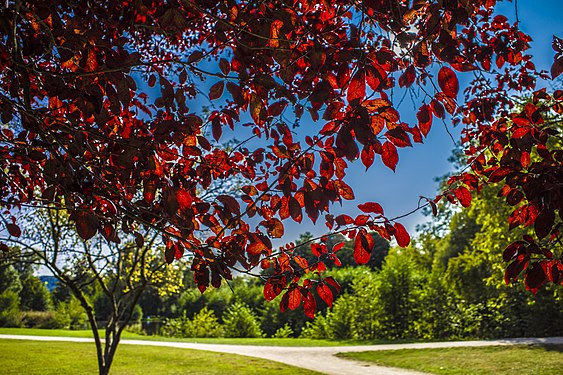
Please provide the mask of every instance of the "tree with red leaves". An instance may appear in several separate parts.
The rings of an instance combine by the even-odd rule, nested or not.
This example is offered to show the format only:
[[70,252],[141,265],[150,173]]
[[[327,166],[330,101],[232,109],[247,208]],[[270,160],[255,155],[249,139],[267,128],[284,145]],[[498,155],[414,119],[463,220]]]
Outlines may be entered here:
[[[346,181],[347,167],[358,159],[367,169],[379,161],[394,171],[399,159],[398,149],[422,142],[436,121],[464,124],[463,141],[469,168],[450,179],[448,190],[424,203],[434,209],[439,198],[468,207],[472,193],[488,183],[504,183],[501,194],[514,209],[509,226],[533,226],[537,238],[527,237],[505,249],[508,282],[523,273],[528,287],[532,292],[547,282],[563,283],[560,243],[563,196],[561,192],[563,151],[559,147],[560,127],[546,118],[563,112],[563,92],[538,90],[535,85],[549,75],[537,71],[527,51],[531,39],[503,16],[492,13],[496,0],[256,1],[147,0],[97,1],[15,1],[0,9],[0,108],[2,124],[0,135],[0,197],[5,230],[14,238],[20,237],[17,210],[45,206],[68,211],[80,236],[86,240],[99,233],[110,242],[120,242],[120,236],[137,234],[142,227],[159,231],[166,246],[164,257],[169,262],[191,253],[192,269],[201,291],[231,277],[231,269],[247,272],[258,266],[271,269],[263,294],[269,301],[282,293],[281,309],[302,307],[308,316],[314,316],[316,293],[330,306],[338,283],[322,276],[324,258],[334,261],[341,246],[326,247],[326,239],[310,244],[315,262],[296,257],[291,243],[274,250],[270,239],[284,236],[284,221],[324,220],[329,230],[354,238],[354,258],[360,264],[368,261],[374,244],[370,231],[406,247],[411,241],[406,229],[376,202],[362,202],[358,217],[330,215],[332,204],[354,199],[354,190]],[[403,122],[390,93],[417,87],[423,92],[415,123]],[[563,70],[562,40],[554,36],[556,56],[551,73],[554,80]],[[240,181],[241,193],[208,194],[217,185]],[[303,142],[287,124],[298,122],[308,116]],[[244,141],[226,148],[221,143],[232,133],[249,135]],[[532,92],[533,100],[520,111],[513,111],[518,97]],[[473,77],[462,98],[458,75]]]

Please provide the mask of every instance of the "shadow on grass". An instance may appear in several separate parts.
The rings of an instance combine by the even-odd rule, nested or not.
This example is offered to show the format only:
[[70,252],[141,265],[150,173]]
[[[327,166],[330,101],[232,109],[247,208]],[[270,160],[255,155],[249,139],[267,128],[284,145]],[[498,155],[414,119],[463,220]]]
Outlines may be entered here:
[[542,348],[546,351],[553,351],[561,353],[563,353],[563,344],[534,344],[536,345],[531,345],[528,347],[532,348],[536,347],[537,348]]

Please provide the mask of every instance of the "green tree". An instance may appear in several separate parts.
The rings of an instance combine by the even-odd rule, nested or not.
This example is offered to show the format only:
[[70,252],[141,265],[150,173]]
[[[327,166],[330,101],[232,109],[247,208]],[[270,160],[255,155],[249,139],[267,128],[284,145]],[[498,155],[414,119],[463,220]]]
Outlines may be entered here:
[[22,310],[45,311],[51,310],[53,306],[52,307],[51,295],[46,286],[37,276],[27,274],[21,281],[22,285],[22,289],[19,294],[21,302],[20,303]]

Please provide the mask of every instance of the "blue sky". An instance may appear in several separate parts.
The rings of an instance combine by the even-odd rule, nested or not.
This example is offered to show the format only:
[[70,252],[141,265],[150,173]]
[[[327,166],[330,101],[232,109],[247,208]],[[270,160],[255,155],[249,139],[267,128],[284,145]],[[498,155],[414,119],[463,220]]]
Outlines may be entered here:
[[[396,174],[377,161],[367,173],[359,161],[348,171],[347,181],[355,189],[356,201],[347,201],[342,207],[333,206],[332,214],[344,213],[353,214],[359,213],[356,206],[360,201],[375,201],[382,204],[388,217],[392,217],[404,214],[417,207],[419,196],[434,197],[437,191],[437,184],[434,179],[452,170],[448,160],[455,143],[446,130],[444,125],[434,121],[432,129],[424,144],[416,144],[413,148],[401,149]],[[513,22],[516,18],[516,4],[521,29],[533,38],[531,54],[538,69],[550,70],[554,52],[551,46],[553,34],[563,37],[563,0],[542,1],[522,0],[516,2],[503,2],[497,8],[499,12],[504,14]],[[289,241],[296,239],[302,232],[309,231],[316,235],[320,235],[326,232],[326,227],[321,219],[315,227],[306,217],[300,225],[287,221],[284,240]],[[401,116],[403,120],[412,123],[415,119],[416,106],[407,98],[401,107]],[[428,220],[420,212],[400,220],[413,235],[416,225]],[[452,128],[448,122],[447,127],[456,140],[461,128]],[[540,82],[539,87],[549,86],[549,82]]]

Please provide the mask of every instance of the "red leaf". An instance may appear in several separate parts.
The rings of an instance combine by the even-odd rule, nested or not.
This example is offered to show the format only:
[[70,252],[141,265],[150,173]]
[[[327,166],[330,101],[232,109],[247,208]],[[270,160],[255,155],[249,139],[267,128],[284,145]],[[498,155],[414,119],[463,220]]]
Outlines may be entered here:
[[525,244],[525,242],[521,241],[516,241],[504,249],[503,254],[503,258],[505,262],[507,262],[514,258],[514,257],[520,253],[520,251]]
[[165,261],[169,264],[171,264],[173,262],[175,254],[175,244],[171,243],[169,243],[166,247],[164,257],[165,255]]
[[212,135],[214,139],[214,140],[218,142],[222,135],[222,125],[218,118],[217,117],[213,119],[212,124]]
[[365,73],[366,81],[367,83],[372,90],[377,91],[381,85],[381,81],[379,72],[375,68],[371,66],[367,66],[366,69],[366,75]]
[[385,133],[385,137],[389,139],[395,146],[400,147],[408,147],[412,146],[412,144],[408,135],[402,128],[396,127]]
[[522,271],[524,269],[527,267],[529,259],[528,257],[520,256],[518,258],[508,266],[505,272],[505,280],[506,284],[509,284],[510,280],[515,280],[519,277],[518,276]]
[[257,125],[259,125],[263,124],[266,116],[266,112],[265,111],[263,102],[261,98],[255,94],[254,93],[251,97],[250,104],[250,113],[252,118]]
[[337,244],[332,248],[332,252],[335,253],[342,249],[345,245],[346,244],[345,242],[341,242]]
[[361,154],[361,158],[362,162],[366,168],[366,170],[370,168],[374,161],[375,156],[375,152],[374,152],[372,147],[364,147],[362,150]]
[[308,272],[309,268],[309,266],[308,261],[304,258],[298,255],[297,255],[293,258],[294,260],[300,268],[306,272]]
[[365,98],[366,90],[365,74],[363,70],[358,70],[354,75],[351,80],[347,93],[347,100],[350,105],[356,105],[360,103]]
[[410,236],[403,225],[397,222],[394,224],[395,232],[395,237],[399,246],[404,248],[408,246],[410,243]]
[[374,243],[373,244],[373,239],[370,234],[369,235],[365,229],[361,229],[358,233],[354,240],[354,259],[358,265],[366,264],[370,259]]
[[148,86],[152,88],[153,87],[155,86],[156,82],[156,76],[153,74],[152,76],[151,74],[148,80]]
[[230,72],[231,68],[230,64],[226,59],[222,58],[221,57],[219,64],[219,68],[220,68],[224,75],[228,75]]
[[266,238],[264,235],[250,234],[249,237],[249,243],[246,249],[250,255],[259,255],[263,253],[269,253],[271,248],[271,244],[267,244]]
[[335,222],[339,225],[342,226],[346,225],[351,224],[354,222],[353,218],[348,215],[344,214],[341,214],[334,218]]
[[558,77],[562,72],[563,74],[563,56],[554,59],[554,62],[551,67],[551,73],[552,79],[554,79]]
[[186,61],[190,64],[197,62],[202,59],[204,55],[203,54],[201,51],[197,50],[198,51],[195,51],[188,57],[188,61]]
[[149,181],[145,183],[143,191],[143,196],[145,201],[149,204],[153,202],[156,194],[156,185],[153,181]]
[[382,160],[383,162],[386,166],[394,171],[398,162],[398,154],[395,145],[388,141],[387,141],[383,144],[382,149]]
[[302,219],[302,210],[300,205],[296,198],[295,199],[293,196],[289,198],[289,212],[294,221],[300,223]]
[[18,225],[10,223],[8,223],[7,225],[6,223],[6,228],[11,236],[16,237],[20,237],[21,235],[21,230]]
[[276,298],[283,290],[284,285],[280,285],[283,283],[277,282],[273,282],[274,279],[269,279],[264,286],[264,291],[263,291],[265,299],[269,301],[270,301]]
[[414,65],[410,65],[405,71],[399,78],[399,86],[402,87],[410,87],[414,82],[416,77]]
[[454,71],[447,67],[442,67],[438,74],[438,83],[444,94],[452,98],[456,98],[459,90],[459,83],[456,75]]
[[359,204],[358,207],[362,212],[369,213],[375,213],[381,215],[385,214],[384,213],[383,209],[380,204],[379,204],[375,202],[367,202],[363,204]]
[[317,286],[317,292],[320,298],[330,307],[332,307],[333,302],[334,298],[332,291],[328,286],[322,283]]
[[538,215],[535,220],[534,225],[534,229],[539,239],[542,239],[548,235],[551,231],[555,221],[555,212],[545,207]]
[[423,104],[425,105],[421,106],[417,114],[417,118],[419,122],[419,127],[421,132],[424,136],[425,137],[427,136],[430,130],[432,123],[432,115],[430,106],[427,105],[427,104]]
[[184,189],[179,188],[176,193],[176,197],[178,204],[179,209],[183,211],[191,207],[192,202],[192,198],[189,192]]
[[324,278],[324,283],[328,285],[329,285],[335,289],[336,293],[339,293],[341,289],[341,287],[335,279],[331,276]]
[[557,36],[553,35],[553,39],[552,46],[557,53],[554,58],[554,62],[551,67],[551,71],[552,79],[554,79],[560,75],[563,71],[563,39],[557,37]]
[[224,88],[224,82],[220,81],[211,86],[209,94],[209,98],[210,100],[214,100],[219,98],[222,96]]
[[268,231],[268,234],[273,238],[280,238],[283,236],[284,232],[284,226],[282,222],[278,219],[277,218],[273,218],[268,221],[266,226]]
[[457,198],[463,207],[468,207],[471,205],[472,197],[470,191],[466,188],[462,186],[454,190],[454,193]]
[[286,292],[282,297],[281,301],[280,302],[280,310],[281,312],[285,312],[287,310],[289,303],[289,293]]
[[444,119],[445,117],[445,111],[444,107],[440,102],[433,98],[430,104],[430,105],[435,116],[438,118]]
[[316,301],[313,295],[310,291],[307,291],[307,292],[303,301],[304,301],[303,307],[305,315],[310,318],[314,318],[316,310]]
[[280,115],[286,107],[288,103],[285,99],[280,101],[276,102],[269,106],[268,109],[268,115],[271,116],[276,117]]
[[226,85],[227,90],[228,90],[232,97],[234,102],[238,105],[243,107],[246,103],[246,101],[242,93],[242,91],[240,87],[236,84],[232,82],[228,81]]
[[228,195],[218,195],[216,199],[222,203],[230,212],[236,215],[240,214],[240,205],[236,199]]
[[98,229],[99,224],[98,220],[96,216],[92,214],[87,212],[77,211],[72,217],[75,221],[76,226],[78,234],[82,239],[87,240],[93,237],[96,233]]
[[290,310],[294,310],[298,308],[301,303],[302,295],[297,287],[296,287],[291,289],[286,293],[290,295],[289,296],[288,306]]
[[547,277],[543,268],[540,263],[535,263],[530,267],[527,268],[525,275],[525,283],[526,289],[530,291],[534,294],[546,283]]
[[334,181],[334,184],[337,188],[338,194],[343,198],[347,200],[351,200],[355,199],[355,196],[353,191],[351,187],[342,181],[341,180],[338,180]]

